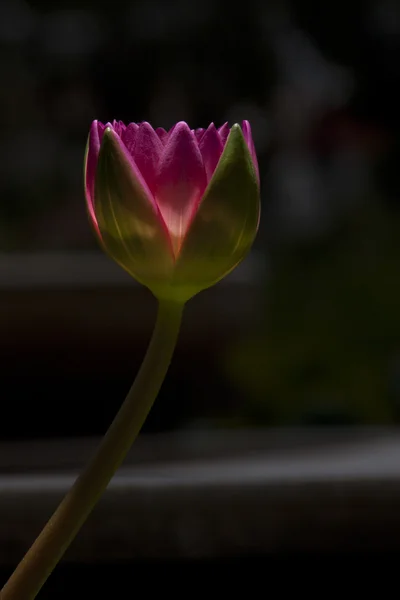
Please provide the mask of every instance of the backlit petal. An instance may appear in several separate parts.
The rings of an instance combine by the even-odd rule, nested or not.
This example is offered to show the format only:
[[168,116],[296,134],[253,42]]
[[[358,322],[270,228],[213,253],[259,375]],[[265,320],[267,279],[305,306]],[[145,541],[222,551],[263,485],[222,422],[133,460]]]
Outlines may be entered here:
[[121,137],[122,132],[126,129],[126,128],[124,124],[121,120],[113,120],[113,121],[112,125],[115,132]]
[[200,141],[204,134],[206,130],[203,128],[198,128],[192,131],[194,132],[194,133],[198,142],[200,142]]
[[84,187],[87,206],[90,218],[96,224],[96,219],[94,213],[94,209],[93,205],[94,201],[94,189],[95,175],[99,152],[100,150],[99,125],[98,121],[92,121],[87,143],[85,155],[84,176]]
[[223,150],[223,144],[214,124],[212,123],[201,138],[199,145],[203,160],[208,182],[209,182],[215,170]]
[[95,182],[95,200],[94,205],[98,225],[105,248],[112,258],[133,276],[151,289],[157,288],[170,278],[174,262],[172,249],[167,230],[157,206],[138,169],[123,143],[112,129],[107,129],[104,134],[99,156]]
[[158,136],[149,123],[145,122],[140,124],[136,134],[133,156],[134,160],[150,190],[154,195],[156,186],[156,175],[164,147]]
[[128,150],[132,157],[134,156],[135,145],[137,132],[139,128],[136,123],[130,123],[122,133],[121,138]]
[[230,130],[228,123],[226,121],[218,130],[218,132],[222,142],[224,146],[225,144],[229,134]]
[[255,148],[252,136],[251,127],[249,121],[243,120],[242,127],[243,135],[248,146],[252,159],[258,182],[260,184],[259,170],[257,157]]
[[258,227],[260,212],[259,188],[249,150],[239,125],[234,125],[231,130],[223,152],[211,182],[207,189],[185,238],[178,258],[172,286],[180,290],[181,297],[188,297],[214,284],[231,271],[245,256],[253,243]]
[[165,146],[158,172],[155,197],[170,234],[175,254],[179,252],[180,246],[189,224],[195,213],[207,184],[205,171],[200,151],[196,140],[186,123],[180,122],[174,128]]
[[158,136],[160,140],[163,144],[165,143],[168,136],[168,132],[163,128],[162,127],[158,127],[155,131]]

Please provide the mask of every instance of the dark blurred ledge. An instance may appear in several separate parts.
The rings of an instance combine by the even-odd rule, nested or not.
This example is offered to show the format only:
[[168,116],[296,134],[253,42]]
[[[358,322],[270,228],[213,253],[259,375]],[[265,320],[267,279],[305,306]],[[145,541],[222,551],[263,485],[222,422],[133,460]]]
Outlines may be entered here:
[[[105,287],[140,287],[127,273],[103,253],[98,251],[55,252],[13,253],[6,254],[0,252],[0,290],[4,291],[8,289],[17,290],[59,288],[71,288],[75,289]],[[224,281],[230,284],[250,284],[255,282],[265,269],[263,256],[253,250],[245,259]]]
[[[100,252],[0,255],[0,349],[2,408],[0,423],[0,438],[93,435],[101,433],[112,418],[130,386],[142,359],[153,328],[156,314],[156,301],[148,290],[138,284],[110,259]],[[173,362],[159,400],[146,424],[151,430],[175,428],[195,414],[199,414],[198,406],[213,410],[230,397],[222,367],[226,348],[256,327],[262,317],[262,297],[260,284],[264,278],[264,259],[254,252],[222,282],[192,299],[187,305]]]
[[[162,558],[205,558],[304,552],[331,552],[400,551],[400,433],[395,430],[354,430],[203,432],[140,437],[128,460],[112,481],[105,495],[67,554],[67,560],[88,562]],[[7,565],[19,559],[72,483],[83,462],[92,451],[96,440],[70,441],[19,445],[5,444],[0,445],[0,516],[1,520],[0,563]],[[25,473],[23,467],[23,454],[26,458]]]
[[[25,356],[33,357],[40,351],[50,352],[49,360],[62,347],[69,358],[69,369],[78,368],[74,360],[83,344],[89,361],[98,352],[110,347],[135,349],[147,342],[154,324],[156,301],[148,290],[138,284],[121,268],[100,252],[21,254],[0,255],[0,354],[3,365],[13,367],[16,351],[21,362]],[[260,288],[265,276],[264,258],[257,254],[252,254],[223,281],[192,299],[187,305],[180,338],[183,346],[201,350],[213,340],[210,350],[217,348],[220,342],[237,337],[241,331],[253,326],[260,318]]]

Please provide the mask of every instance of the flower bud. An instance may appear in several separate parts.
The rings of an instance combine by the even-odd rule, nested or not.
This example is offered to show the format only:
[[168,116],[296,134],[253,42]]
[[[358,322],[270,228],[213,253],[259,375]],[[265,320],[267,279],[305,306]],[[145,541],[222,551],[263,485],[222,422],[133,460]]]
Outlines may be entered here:
[[147,123],[125,125],[121,122],[104,125],[95,120],[91,127],[85,157],[85,191],[89,216],[101,245],[108,254],[137,280],[148,287],[157,298],[184,302],[200,291],[215,284],[233,269],[245,257],[253,242],[259,225],[260,203],[258,166],[249,123],[244,121],[241,128],[237,123],[230,130],[226,124],[218,129],[212,124],[206,129],[191,130],[185,122],[178,123],[168,132],[161,128],[155,130]]

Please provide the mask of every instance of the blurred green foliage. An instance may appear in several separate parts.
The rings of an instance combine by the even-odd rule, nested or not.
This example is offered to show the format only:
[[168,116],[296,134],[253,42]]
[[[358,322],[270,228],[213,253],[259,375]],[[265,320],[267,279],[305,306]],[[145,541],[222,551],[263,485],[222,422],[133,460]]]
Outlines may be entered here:
[[231,381],[243,391],[244,401],[239,412],[241,419],[249,424],[356,423],[368,424],[391,423],[397,419],[395,362],[400,353],[400,221],[398,216],[375,204],[370,204],[348,216],[332,234],[315,242],[283,248],[275,248],[272,252],[273,273],[265,288],[265,311],[260,332],[252,335],[231,350],[227,362]]

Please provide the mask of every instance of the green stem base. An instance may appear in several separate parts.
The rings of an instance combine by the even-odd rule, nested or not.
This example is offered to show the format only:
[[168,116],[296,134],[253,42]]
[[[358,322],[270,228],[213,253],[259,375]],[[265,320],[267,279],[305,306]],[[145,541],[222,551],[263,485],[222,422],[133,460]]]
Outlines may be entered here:
[[156,324],[148,350],[138,374],[123,404],[94,456],[72,487],[16,569],[0,593],[1,600],[33,600],[75,537],[125,457],[142,426],[162,385],[174,351],[181,323],[183,305],[171,302],[160,301]]

